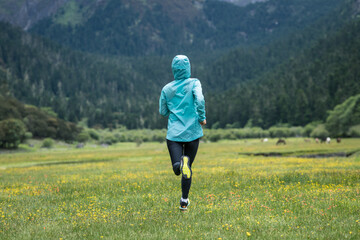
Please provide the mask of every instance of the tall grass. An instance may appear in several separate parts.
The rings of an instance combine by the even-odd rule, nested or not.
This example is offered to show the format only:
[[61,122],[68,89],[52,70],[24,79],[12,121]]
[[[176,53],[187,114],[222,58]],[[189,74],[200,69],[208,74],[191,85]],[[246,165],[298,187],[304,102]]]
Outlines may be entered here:
[[107,148],[64,149],[42,150],[26,153],[0,154],[0,235],[0,239],[282,239],[360,239],[360,157],[342,158],[306,159],[291,157],[273,158],[242,156],[240,152],[255,152],[267,150],[290,151],[325,148],[354,149],[359,145],[360,140],[346,140],[340,145],[323,145],[295,140],[285,146],[275,146],[274,142],[264,143],[253,141],[222,141],[218,143],[202,143],[193,167],[193,181],[190,193],[191,204],[187,212],[180,212],[178,206],[181,195],[180,186],[180,178],[173,174],[165,144],[155,143],[144,143],[138,147],[133,143],[123,143]]

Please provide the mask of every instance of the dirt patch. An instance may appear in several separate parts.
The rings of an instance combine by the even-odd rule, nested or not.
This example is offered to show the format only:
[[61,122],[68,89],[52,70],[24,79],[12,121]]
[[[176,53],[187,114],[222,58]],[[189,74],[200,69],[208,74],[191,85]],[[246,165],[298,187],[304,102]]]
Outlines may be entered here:
[[239,153],[240,155],[253,156],[275,157],[289,157],[308,158],[322,158],[341,157],[350,157],[354,155],[360,151],[354,151],[352,152],[347,152],[349,153],[344,152],[324,153],[311,153],[291,152],[282,152],[284,153],[278,152],[271,152],[253,153]]

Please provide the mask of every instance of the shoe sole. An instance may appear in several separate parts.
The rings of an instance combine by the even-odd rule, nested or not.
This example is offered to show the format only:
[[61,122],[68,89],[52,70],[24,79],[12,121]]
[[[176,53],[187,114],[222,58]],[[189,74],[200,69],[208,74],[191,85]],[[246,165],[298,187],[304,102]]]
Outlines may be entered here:
[[187,211],[187,207],[191,206],[190,205],[190,201],[189,199],[188,204],[188,205],[184,207],[186,208],[180,207],[182,206],[179,207],[180,211]]
[[181,170],[182,174],[185,179],[190,179],[191,177],[191,170],[189,164],[190,164],[189,161],[189,157],[185,156],[182,157],[181,166]]
[[180,206],[180,208],[179,206],[180,211],[187,211],[187,207],[184,208]]

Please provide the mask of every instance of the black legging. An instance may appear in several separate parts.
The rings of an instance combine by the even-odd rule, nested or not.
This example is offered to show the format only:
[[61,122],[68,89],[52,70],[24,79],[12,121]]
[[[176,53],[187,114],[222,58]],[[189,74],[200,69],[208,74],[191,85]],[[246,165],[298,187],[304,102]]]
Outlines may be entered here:
[[[167,145],[170,155],[174,172],[175,172],[176,175],[176,168],[173,166],[177,166],[180,162],[182,156],[188,156],[190,159],[190,169],[194,160],[198,149],[199,143],[199,139],[195,140],[190,142],[176,142],[168,140],[167,141]],[[186,180],[183,176],[181,180],[182,194],[182,198],[187,199],[191,185],[191,181],[192,177]]]

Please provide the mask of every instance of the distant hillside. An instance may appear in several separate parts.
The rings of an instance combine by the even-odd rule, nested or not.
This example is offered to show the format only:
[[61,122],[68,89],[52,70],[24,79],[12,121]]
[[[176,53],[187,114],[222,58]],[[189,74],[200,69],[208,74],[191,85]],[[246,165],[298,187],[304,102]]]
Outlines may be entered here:
[[[341,4],[345,0],[274,0],[252,4],[242,7],[224,2],[212,0],[203,1],[199,0],[185,0],[181,1],[173,0],[164,1],[158,0],[143,1],[139,0],[106,0],[101,7],[90,8],[91,3],[81,3],[77,1],[70,1],[54,15],[41,21],[32,28],[31,32],[45,36],[53,40],[77,50],[101,54],[112,55],[171,55],[178,53],[199,52],[228,48],[240,45],[248,46],[268,42],[298,31],[325,15]],[[89,9],[96,9],[88,15]]]
[[0,20],[9,22],[13,24],[21,27],[24,29],[28,29],[34,25],[35,23],[44,18],[50,16],[55,13],[58,9],[62,7],[64,3],[69,0],[54,0],[50,1],[44,0],[0,0]]
[[[275,0],[271,3],[283,3],[274,11],[267,14],[261,11],[269,7],[269,2],[252,4],[242,8],[220,2],[209,1],[197,6],[193,12],[189,10],[189,17],[197,18],[199,10],[214,17],[212,27],[223,34],[211,36],[221,42],[220,36],[225,36],[221,49],[207,52],[199,47],[201,54],[187,51],[193,65],[193,76],[200,78],[206,96],[209,127],[218,122],[218,126],[233,124],[240,127],[246,124],[267,127],[277,123],[304,124],[316,120],[326,119],[326,111],[358,92],[359,27],[357,14],[359,9],[359,0],[343,0],[341,7],[334,9],[329,1],[328,15],[318,9],[323,0],[311,1],[291,1],[292,6],[286,0]],[[158,101],[161,87],[173,79],[170,66],[173,55],[167,55],[181,45],[186,49],[186,43],[174,42],[173,48],[165,41],[161,46],[151,43],[157,39],[148,38],[149,42],[137,45],[137,41],[151,33],[167,36],[166,24],[162,28],[163,33],[156,30],[159,19],[153,14],[167,12],[158,18],[168,18],[165,23],[171,23],[180,36],[182,30],[197,27],[186,25],[187,19],[175,26],[176,14],[184,6],[180,4],[177,12],[171,7],[161,10],[163,5],[175,6],[175,2],[154,1],[151,7],[135,0],[127,4],[118,4],[111,0],[91,9],[75,5],[73,1],[67,2],[63,13],[57,13],[50,21],[50,27],[44,30],[63,28],[65,32],[56,32],[64,42],[80,40],[84,47],[69,44],[81,52],[23,31],[8,24],[0,23],[0,91],[16,98],[25,103],[41,107],[49,107],[62,119],[74,122],[87,120],[89,126],[113,127],[119,125],[124,125],[129,128],[164,128],[167,121],[158,114]],[[274,15],[298,21],[292,28],[289,24],[270,32],[262,32],[270,38],[257,39],[256,30],[268,25]],[[236,24],[247,30],[254,41],[262,42],[261,47],[247,39],[241,44],[234,38],[235,43],[242,45],[235,49],[230,47],[232,33]],[[258,17],[252,23],[253,29],[240,21],[230,25],[225,25],[232,17],[247,17],[236,13],[253,9]],[[80,18],[73,9],[92,12],[87,18]],[[141,16],[145,21],[136,21],[132,28],[122,28]],[[304,14],[311,6],[315,8],[310,14],[316,21]],[[134,54],[138,56],[104,56],[107,54]],[[290,6],[298,7],[295,15],[288,13]],[[111,22],[120,9],[124,15]],[[126,36],[120,44],[116,39],[120,36]],[[154,53],[164,56],[142,56]],[[123,48],[128,43],[134,48]],[[307,7],[300,8],[300,2]],[[78,19],[76,23],[69,19]]]
[[122,124],[130,128],[146,127],[151,128],[158,127],[163,124],[157,112],[152,110],[156,108],[160,85],[163,85],[172,78],[169,68],[171,60],[164,62],[163,58],[139,59],[120,59],[112,60],[71,51],[53,43],[36,38],[7,24],[0,23],[0,62],[4,70],[2,79],[8,86],[9,91],[13,96],[26,103],[42,107],[50,107],[63,119],[74,122],[87,118],[91,126],[98,124],[104,126]]
[[[359,79],[360,73],[360,20],[355,20],[336,33],[318,40],[312,47],[308,48],[295,58],[291,58],[273,69],[269,69],[253,76],[251,80],[239,82],[233,89],[220,93],[213,94],[208,97],[208,107],[212,109],[208,116],[222,126],[231,123],[240,126],[250,123],[257,126],[268,127],[280,123],[288,123],[292,125],[304,125],[312,121],[326,119],[328,110],[341,103],[350,97],[360,93],[360,83]],[[219,67],[231,64],[237,59],[242,57],[242,51],[236,51],[228,55],[215,64]],[[232,72],[227,74],[228,79],[235,79],[242,74],[241,69],[232,68]]]
[[252,3],[261,2],[270,1],[268,0],[219,0],[222,1],[234,4],[240,6],[245,6]]

